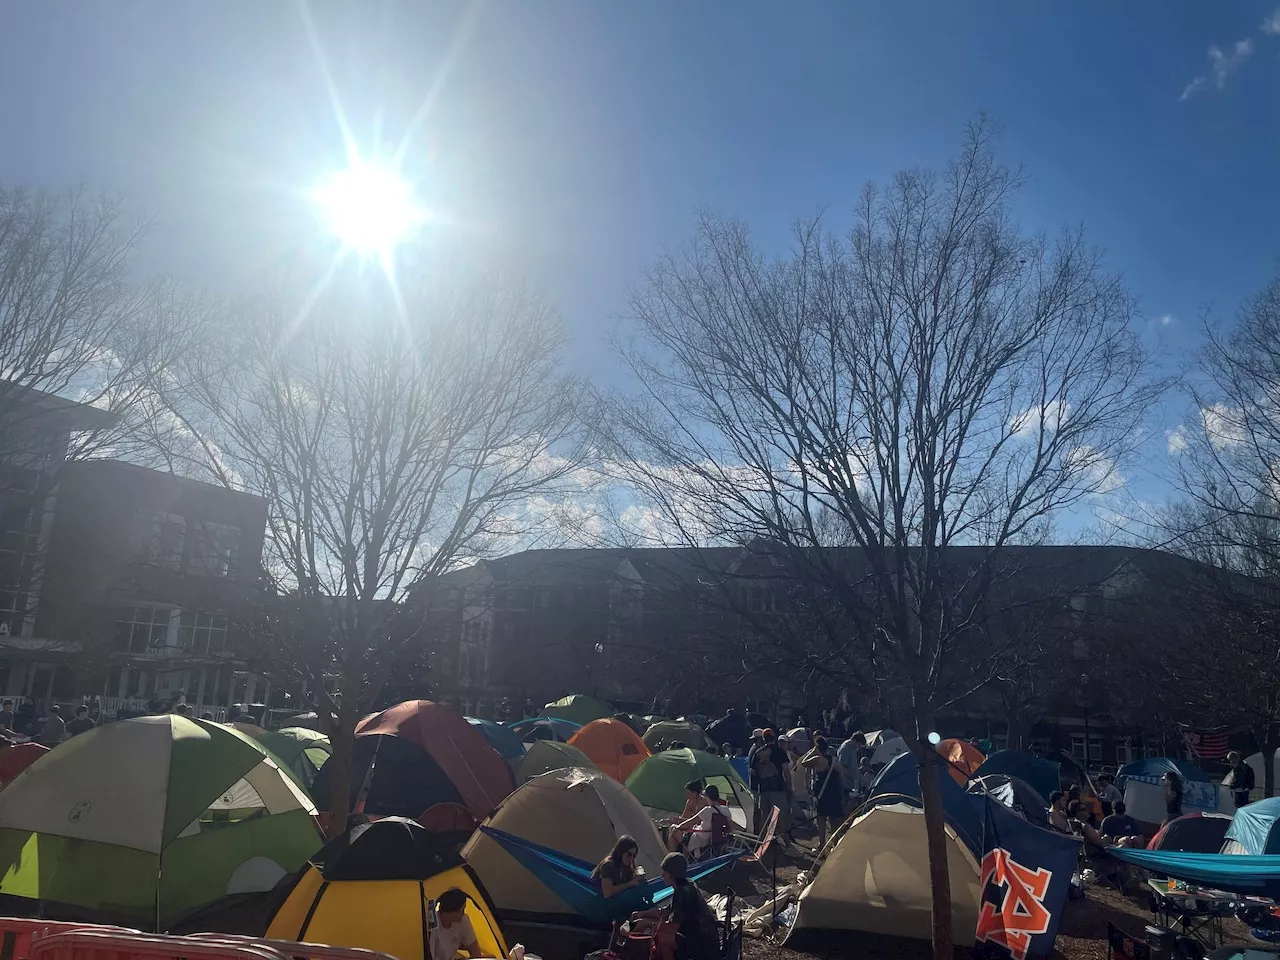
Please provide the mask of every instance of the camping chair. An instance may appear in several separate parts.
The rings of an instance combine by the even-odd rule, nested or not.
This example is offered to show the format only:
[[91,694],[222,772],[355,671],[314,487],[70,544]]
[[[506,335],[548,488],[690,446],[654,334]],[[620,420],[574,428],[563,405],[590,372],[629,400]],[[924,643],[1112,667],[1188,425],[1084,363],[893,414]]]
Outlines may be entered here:
[[689,849],[688,855],[691,862],[717,857],[735,851],[733,845],[735,841],[733,821],[729,815],[716,813],[712,816],[711,821],[712,826],[710,842],[697,851]]
[[[774,807],[762,831],[757,835],[742,831],[735,831],[732,842],[742,854],[740,860],[748,862],[763,863],[763,858],[775,839],[780,812],[778,808]],[[736,849],[733,845],[730,850]]]
[[1118,957],[1122,960],[1151,960],[1151,948],[1146,941],[1127,935],[1112,923],[1108,921],[1108,960],[1114,960]]

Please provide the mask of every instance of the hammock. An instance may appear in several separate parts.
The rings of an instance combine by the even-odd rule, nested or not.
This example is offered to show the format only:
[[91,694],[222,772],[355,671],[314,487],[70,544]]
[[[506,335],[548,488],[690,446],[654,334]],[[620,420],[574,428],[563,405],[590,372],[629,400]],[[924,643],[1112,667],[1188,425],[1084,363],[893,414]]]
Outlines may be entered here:
[[1136,865],[1156,873],[1224,891],[1273,899],[1280,899],[1280,855],[1246,855],[1198,853],[1120,848],[1108,848],[1107,853],[1116,858]]
[[[495,840],[524,867],[579,914],[591,922],[605,924],[627,917],[633,911],[645,909],[670,897],[674,889],[659,876],[607,899],[601,894],[599,881],[591,877],[595,865],[491,827],[482,825],[479,829]],[[735,852],[689,865],[688,878],[693,881],[708,875],[740,858],[743,854]]]

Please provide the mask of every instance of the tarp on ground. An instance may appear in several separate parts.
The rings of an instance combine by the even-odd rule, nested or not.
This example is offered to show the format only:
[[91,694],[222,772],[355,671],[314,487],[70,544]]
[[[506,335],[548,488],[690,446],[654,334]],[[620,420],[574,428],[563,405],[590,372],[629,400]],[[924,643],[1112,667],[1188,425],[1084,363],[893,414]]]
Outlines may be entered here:
[[1280,854],[1280,797],[1271,797],[1248,804],[1236,811],[1225,833],[1225,839],[1231,842],[1221,848],[1223,853],[1247,854],[1251,855]]
[[[785,944],[799,948],[806,936],[822,931],[855,931],[889,937],[927,940],[931,934],[931,903],[928,854],[923,812],[912,805],[899,803],[874,806],[840,828],[829,843],[825,858],[808,887],[800,895],[797,913]],[[978,863],[969,849],[949,826],[946,832],[947,858],[951,890],[953,931],[957,946],[970,943],[976,929],[981,893]]]
[[[372,816],[399,816],[417,820],[434,807],[450,807],[467,810],[475,824],[487,816],[515,786],[513,772],[480,732],[447,705],[415,699],[363,719],[357,727],[353,747],[350,786],[351,799],[354,804],[372,767],[364,810]],[[328,809],[332,780],[327,763],[316,779],[312,790],[318,806]]]
[[949,738],[941,741],[936,748],[938,753],[948,762],[948,771],[953,779],[962,787],[973,777],[985,759],[980,750],[969,742],[956,738]]
[[0,893],[30,899],[32,913],[40,906],[56,914],[61,906],[98,919],[146,929],[166,928],[187,915],[231,895],[271,890],[283,877],[298,870],[320,846],[313,805],[295,781],[256,742],[230,727],[171,714],[120,721],[97,727],[45,754],[0,793]]
[[685,784],[700,779],[707,785],[716,787],[722,800],[729,804],[731,816],[739,827],[751,826],[754,816],[754,803],[750,790],[727,759],[700,751],[681,749],[661,752],[646,759],[626,781],[626,786],[644,806],[666,815],[682,813],[685,802]]
[[1280,899],[1280,855],[1265,855],[1243,856],[1228,854],[1214,854],[1119,848],[1108,848],[1108,855],[1162,875],[1218,890],[1273,899]]
[[1222,814],[1194,812],[1174,819],[1159,830],[1148,843],[1147,849],[1174,852],[1223,853],[1223,845],[1232,818]]
[[[657,877],[667,850],[654,824],[640,802],[617,781],[593,769],[574,768],[558,770],[535,777],[513,792],[483,825],[592,864],[604,859],[620,836],[634,837],[638,846],[637,862],[650,878]],[[501,916],[512,919],[580,918],[580,914],[492,837],[478,829],[461,852],[484,884]]]
[[625,781],[640,764],[651,755],[650,750],[636,733],[624,722],[611,718],[594,720],[584,725],[569,741],[569,745],[577,748],[587,755],[599,770],[621,783]]
[[571,694],[545,705],[543,712],[545,716],[569,720],[580,725],[585,725],[593,720],[612,717],[617,711],[613,705],[585,694]]
[[534,777],[551,771],[574,767],[596,769],[591,760],[576,747],[558,741],[540,740],[530,745],[523,759],[516,765],[515,772],[518,784],[522,785]]
[[[985,800],[980,795],[970,794],[948,776],[939,776],[944,811],[949,825],[973,852],[981,850]],[[870,792],[871,802],[877,802],[882,797],[887,804],[905,797],[919,804],[920,794],[917,763],[913,755],[908,753],[897,757],[878,774],[872,784]]]
[[305,871],[270,923],[267,937],[377,950],[405,960],[431,960],[429,948],[429,917],[434,916],[434,903],[446,890],[459,889],[467,896],[466,912],[484,957],[507,957],[507,945],[484,887],[454,849],[440,842],[437,836],[405,818],[388,818],[356,827],[326,844]]
[[986,757],[976,772],[979,777],[995,774],[1003,774],[1016,777],[1030,784],[1039,794],[1047,799],[1050,793],[1060,789],[1059,764],[1035,756],[1028,752],[1016,750],[997,751]]
[[642,739],[651,752],[656,753],[667,749],[676,743],[682,743],[691,749],[709,751],[718,750],[720,745],[711,739],[709,735],[699,726],[689,721],[660,721],[649,726],[643,735]]

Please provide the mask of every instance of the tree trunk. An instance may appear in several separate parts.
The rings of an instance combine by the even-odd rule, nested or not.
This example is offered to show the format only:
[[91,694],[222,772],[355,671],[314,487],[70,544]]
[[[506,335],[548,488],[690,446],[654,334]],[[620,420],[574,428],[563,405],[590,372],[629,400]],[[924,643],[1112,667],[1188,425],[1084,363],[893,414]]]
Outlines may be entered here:
[[945,820],[939,776],[943,758],[926,742],[917,737],[912,745],[918,764],[918,778],[921,794],[928,850],[932,913],[932,940],[934,960],[953,960],[952,908],[950,891]]
[[351,771],[355,726],[355,708],[345,697],[337,710],[337,723],[330,735],[331,743],[331,756],[325,767],[331,770],[331,798],[325,826],[326,837],[332,838],[345,832],[350,812]]
[[1264,797],[1271,797],[1275,795],[1275,757],[1277,749],[1280,749],[1280,728],[1275,724],[1268,724],[1264,729],[1263,735],[1259,738],[1262,757]]

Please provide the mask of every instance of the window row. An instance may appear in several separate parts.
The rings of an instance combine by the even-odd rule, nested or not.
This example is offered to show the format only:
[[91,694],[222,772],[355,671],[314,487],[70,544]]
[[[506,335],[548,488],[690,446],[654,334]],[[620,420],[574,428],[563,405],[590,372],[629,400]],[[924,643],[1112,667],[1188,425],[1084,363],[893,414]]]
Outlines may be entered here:
[[183,515],[153,511],[141,511],[134,520],[133,549],[137,558],[161,567],[218,577],[232,576],[236,571],[242,532],[239,527],[206,521],[188,521]]
[[124,609],[116,625],[116,648],[123,652],[140,654],[151,653],[161,654],[170,651],[200,655],[213,655],[226,652],[227,618],[213,614],[167,607],[138,606]]

